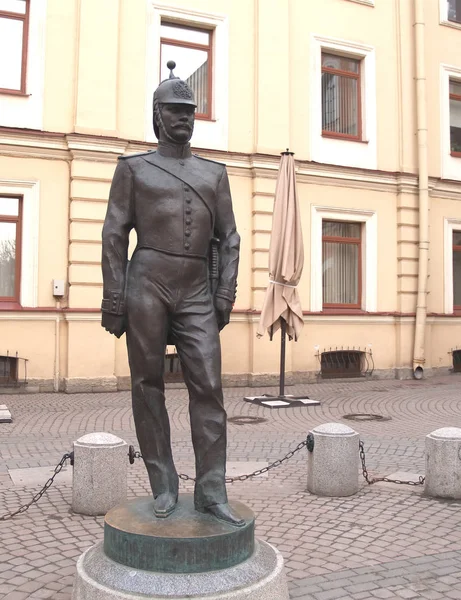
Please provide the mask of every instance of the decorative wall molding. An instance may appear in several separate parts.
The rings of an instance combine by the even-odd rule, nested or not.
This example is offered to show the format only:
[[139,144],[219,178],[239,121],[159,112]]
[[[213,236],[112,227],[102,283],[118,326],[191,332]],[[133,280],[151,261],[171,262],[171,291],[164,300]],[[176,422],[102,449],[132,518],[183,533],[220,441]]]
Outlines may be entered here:
[[[0,127],[0,156],[9,156],[63,160],[83,160],[115,163],[119,155],[148,151],[156,148],[156,144],[137,142],[125,139],[110,138],[85,134],[64,134]],[[307,161],[296,161],[296,173],[298,183],[321,185],[370,190],[381,192],[417,196],[418,192],[418,179],[416,173],[403,173],[319,163]],[[279,155],[254,154],[221,151],[214,149],[200,149],[194,148],[193,151],[204,157],[226,164],[230,175],[253,178],[276,179],[280,160]],[[461,200],[461,182],[453,178],[440,178],[432,176],[429,180],[430,197],[456,200]]]

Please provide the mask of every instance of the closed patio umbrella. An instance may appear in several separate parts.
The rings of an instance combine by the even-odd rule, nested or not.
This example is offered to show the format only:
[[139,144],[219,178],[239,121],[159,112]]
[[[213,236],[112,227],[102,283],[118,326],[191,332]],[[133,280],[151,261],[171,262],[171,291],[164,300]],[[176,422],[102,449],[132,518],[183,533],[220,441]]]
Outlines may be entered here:
[[[271,340],[276,331],[281,330],[280,393],[279,398],[272,401],[274,407],[288,404],[294,400],[304,400],[303,404],[319,404],[317,402],[285,395],[285,349],[286,335],[297,340],[303,327],[303,315],[297,287],[303,270],[304,253],[300,214],[296,188],[294,153],[288,151],[282,152],[277,181],[274,203],[272,229],[269,254],[269,279],[256,336],[261,337],[267,330]],[[253,397],[253,401],[264,398],[261,403],[270,406],[268,399],[273,397],[266,396],[262,397]]]

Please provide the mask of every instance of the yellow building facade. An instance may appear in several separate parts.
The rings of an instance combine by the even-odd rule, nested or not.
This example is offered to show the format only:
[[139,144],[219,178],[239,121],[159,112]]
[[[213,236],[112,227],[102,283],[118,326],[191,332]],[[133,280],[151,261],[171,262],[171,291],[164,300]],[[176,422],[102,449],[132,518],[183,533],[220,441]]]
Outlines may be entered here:
[[[202,103],[192,143],[198,155],[227,164],[238,229],[242,239],[237,301],[229,326],[222,333],[223,371],[227,384],[272,384],[278,379],[280,339],[256,338],[256,329],[268,279],[268,256],[274,195],[280,153],[288,147],[295,155],[305,254],[304,269],[299,288],[305,324],[299,341],[287,343],[287,381],[309,381],[332,370],[326,352],[340,350],[343,369],[355,364],[363,376],[416,377],[454,368],[461,343],[461,4],[460,0],[57,0],[0,0],[0,33],[11,60],[0,66],[0,357],[0,385],[23,379],[26,363],[29,389],[78,391],[127,389],[130,380],[124,337],[119,341],[101,328],[101,233],[112,176],[119,156],[156,148],[152,125],[152,96],[171,48],[178,62],[177,75],[194,79]],[[180,59],[192,56],[190,71],[182,75]],[[358,364],[354,358],[347,348],[361,351]]]

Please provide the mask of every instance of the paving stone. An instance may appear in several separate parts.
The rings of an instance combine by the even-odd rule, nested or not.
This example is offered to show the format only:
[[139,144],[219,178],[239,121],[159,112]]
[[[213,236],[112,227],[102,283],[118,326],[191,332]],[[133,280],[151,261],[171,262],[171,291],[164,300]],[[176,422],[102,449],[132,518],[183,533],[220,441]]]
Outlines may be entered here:
[[[332,598],[359,600],[405,598],[409,592],[426,599],[461,598],[461,502],[442,502],[422,496],[422,488],[385,485],[368,486],[361,478],[358,495],[347,498],[319,498],[306,492],[306,454],[304,449],[287,462],[254,481],[250,480],[229,485],[229,497],[248,503],[257,514],[257,535],[262,539],[274,541],[284,555],[291,595],[298,600],[316,600],[320,592],[333,594]],[[374,412],[392,417],[388,422],[361,422],[355,426],[365,444],[367,467],[373,477],[399,472],[424,473],[424,438],[428,432],[451,424],[458,413],[460,379],[455,376],[422,381],[384,381],[336,382],[296,386],[289,391],[297,395],[307,394],[321,401],[319,406],[280,412],[242,402],[242,396],[277,391],[269,388],[237,388],[224,390],[228,416],[258,416],[268,419],[259,425],[228,426],[228,458],[242,473],[253,464],[269,464],[297,445],[311,428],[326,422],[340,422],[345,413]],[[129,393],[9,395],[4,400],[16,417],[12,424],[0,426],[0,515],[28,501],[41,485],[14,485],[7,471],[15,469],[53,469],[65,452],[71,450],[73,441],[88,432],[107,431],[138,447],[132,421]],[[26,597],[70,600],[74,565],[80,553],[103,538],[103,519],[73,515],[69,510],[73,493],[69,482],[57,479],[45,496],[25,513],[0,524],[0,600],[12,594],[23,594],[21,584],[41,585]],[[180,473],[194,474],[186,390],[172,389],[166,391],[175,459]],[[128,470],[128,497],[150,494],[148,480],[141,460]],[[181,491],[194,489],[190,483],[181,482]]]

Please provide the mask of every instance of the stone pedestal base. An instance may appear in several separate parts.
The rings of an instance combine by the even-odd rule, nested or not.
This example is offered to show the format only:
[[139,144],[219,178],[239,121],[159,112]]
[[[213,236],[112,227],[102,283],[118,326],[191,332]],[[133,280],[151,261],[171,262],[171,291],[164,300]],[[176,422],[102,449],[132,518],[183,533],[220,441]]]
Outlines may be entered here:
[[152,497],[134,499],[110,510],[105,517],[104,540],[84,553],[78,561],[72,600],[180,600],[185,599],[228,600],[288,600],[289,596],[284,574],[282,556],[274,547],[254,539],[254,513],[241,502],[231,501],[231,507],[246,523],[240,528],[218,520],[210,514],[195,511],[192,494],[180,495],[175,511],[165,519],[155,518]]
[[260,541],[255,544],[255,551],[249,559],[233,567],[214,571],[200,573],[176,574],[137,570],[112,561],[103,553],[103,544],[100,543],[86,551],[78,560],[72,600],[165,600],[169,599],[180,600],[193,599],[220,600],[288,600],[289,596],[283,568],[283,559],[281,554],[269,544]]

